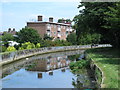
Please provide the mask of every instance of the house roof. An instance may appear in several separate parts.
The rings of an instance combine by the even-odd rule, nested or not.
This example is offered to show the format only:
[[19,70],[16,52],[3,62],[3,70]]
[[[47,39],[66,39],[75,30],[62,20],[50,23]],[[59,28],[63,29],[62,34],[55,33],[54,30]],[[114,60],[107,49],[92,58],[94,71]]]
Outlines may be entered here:
[[71,26],[71,24],[61,23],[49,22],[38,21],[36,22],[26,22],[29,24],[36,24],[37,22],[37,24],[41,23],[46,24],[53,24],[66,26]]

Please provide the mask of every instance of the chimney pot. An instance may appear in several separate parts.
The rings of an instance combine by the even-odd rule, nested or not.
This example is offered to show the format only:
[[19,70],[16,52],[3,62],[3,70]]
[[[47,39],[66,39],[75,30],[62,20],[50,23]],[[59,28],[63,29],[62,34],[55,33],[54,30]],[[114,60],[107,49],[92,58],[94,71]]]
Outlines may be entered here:
[[39,15],[38,17],[38,21],[42,21],[42,16]]
[[49,22],[53,22],[53,17],[50,17],[49,20]]
[[13,28],[13,31],[15,31],[15,28]]
[[8,31],[9,33],[11,30],[11,28],[9,28]]

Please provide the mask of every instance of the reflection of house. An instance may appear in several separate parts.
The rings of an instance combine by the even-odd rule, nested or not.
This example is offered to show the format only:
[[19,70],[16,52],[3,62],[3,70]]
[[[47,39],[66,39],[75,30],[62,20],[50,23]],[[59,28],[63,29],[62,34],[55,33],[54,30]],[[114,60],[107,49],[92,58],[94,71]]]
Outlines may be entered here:
[[58,57],[46,59],[42,60],[38,60],[34,62],[33,63],[32,68],[31,68],[27,70],[33,71],[37,71],[46,72],[47,71],[56,69],[64,67],[69,65],[70,61],[65,59],[67,58],[63,56],[63,57],[56,58]]
[[47,67],[47,60],[43,59],[45,60],[38,60],[36,64],[36,68],[38,72],[39,71],[45,72],[47,69],[46,65]]

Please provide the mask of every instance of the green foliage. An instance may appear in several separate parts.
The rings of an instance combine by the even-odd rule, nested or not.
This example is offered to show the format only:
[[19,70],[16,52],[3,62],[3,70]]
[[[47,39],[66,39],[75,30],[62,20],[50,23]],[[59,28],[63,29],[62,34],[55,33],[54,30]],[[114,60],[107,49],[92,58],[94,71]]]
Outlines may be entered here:
[[37,43],[36,46],[36,48],[40,48],[41,44],[40,46],[40,43]]
[[19,50],[24,50],[24,48],[23,47],[19,47]]
[[108,33],[109,34],[108,39],[109,39],[111,44],[115,47],[120,47],[120,2],[116,3],[117,4],[113,7],[109,7],[111,6],[107,7],[109,8],[109,11],[104,13],[107,17],[106,17],[103,19],[107,21],[107,25],[106,23],[103,27],[109,30]]
[[62,23],[63,20],[67,22],[65,23],[69,23],[73,22],[69,19],[67,19],[61,18],[63,19],[58,19],[58,23]]
[[92,34],[89,34],[81,35],[78,40],[78,44],[84,45],[89,44],[93,44],[91,43],[98,44],[100,41],[101,35],[96,33]]
[[58,46],[68,46],[72,44],[70,43],[69,42],[64,40],[59,40],[57,39],[53,41],[49,40],[43,40],[41,43],[41,47],[45,47]]
[[2,40],[5,47],[8,47],[9,46],[9,42],[7,41],[14,41],[14,39],[13,35],[8,33],[4,33],[3,37],[2,35]]
[[7,51],[16,51],[16,50],[13,46],[9,46],[6,50]]
[[4,33],[4,35],[2,37],[2,41],[6,41],[5,42],[9,41],[13,41],[14,39],[13,35],[8,33]]
[[18,49],[21,49],[19,50],[26,49],[30,49],[35,48],[35,45],[34,44],[29,42],[24,42],[26,43],[22,43],[22,47]]
[[25,27],[26,28],[22,28],[22,30],[19,30],[21,31],[16,34],[18,35],[17,42],[23,43],[28,42],[30,42],[36,44],[40,42],[41,40],[41,39],[36,29],[35,31],[34,29]]
[[[95,49],[90,49],[86,51],[89,56],[89,58],[93,58],[92,59],[97,66],[99,66],[99,67],[102,71],[104,73],[104,77],[105,77],[103,84],[104,82],[104,87],[101,88],[119,88],[119,83],[117,82],[120,82],[119,77],[119,71],[120,61],[119,63],[120,59],[120,53],[119,49],[115,48],[97,48]],[[99,74],[98,70],[96,70],[96,74],[98,75],[98,78],[99,82],[101,78],[100,76],[100,72]]]
[[2,52],[5,52],[7,48],[4,46],[1,47]]
[[66,40],[72,44],[72,45],[76,45],[76,42],[77,38],[76,33],[72,33],[68,35],[66,39],[68,39]]
[[[75,16],[73,20],[75,22],[74,29],[76,29],[77,38],[77,42],[83,42],[83,44],[86,44],[87,42],[88,41],[90,44],[91,42],[91,36],[88,34],[95,34],[93,33],[101,34],[101,38],[100,39],[102,40],[98,40],[99,38],[96,40],[95,41],[95,42],[100,41],[100,43],[110,43],[112,41],[114,41],[110,39],[109,40],[108,35],[110,38],[113,33],[114,29],[112,29],[112,31],[111,35],[108,33],[109,31],[110,30],[102,26],[107,25],[112,27],[109,23],[108,25],[108,21],[103,18],[107,18],[107,19],[112,16],[107,15],[106,12],[113,13],[113,15],[115,15],[114,13],[110,11],[109,7],[113,7],[116,10],[115,6],[116,2],[112,3],[114,2],[81,2],[81,3],[78,8],[80,8],[84,6],[86,8],[82,10],[80,10],[80,14]],[[114,17],[114,20],[111,21],[114,21],[116,20]],[[119,14],[115,14],[119,16],[120,16]],[[97,37],[95,36],[97,35],[93,36],[93,37]],[[115,22],[114,22],[114,23],[118,24]],[[119,8],[118,10],[120,10]],[[116,19],[118,20],[120,19]],[[87,40],[86,42],[85,40],[86,40]]]
[[53,37],[51,37],[46,34],[45,34],[43,39],[46,40],[53,40]]
[[78,69],[86,68],[89,64],[89,60],[82,60],[75,62],[71,62],[70,64],[70,68],[72,71],[74,73],[78,71],[80,70]]

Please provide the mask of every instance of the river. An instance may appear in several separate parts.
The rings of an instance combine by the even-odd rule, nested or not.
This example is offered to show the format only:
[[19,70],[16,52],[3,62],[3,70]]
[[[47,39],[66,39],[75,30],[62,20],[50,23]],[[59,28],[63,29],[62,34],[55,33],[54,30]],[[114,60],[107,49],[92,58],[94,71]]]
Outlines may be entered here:
[[75,62],[78,57],[79,59],[80,55],[85,51],[83,50],[76,50],[74,51],[70,51],[53,53],[40,55],[30,57],[23,59],[20,60],[4,66],[2,68],[2,87],[5,88],[93,88],[94,86],[92,83],[92,81],[90,79],[86,69],[82,69],[79,74],[73,74],[70,69],[69,66],[70,62]]

